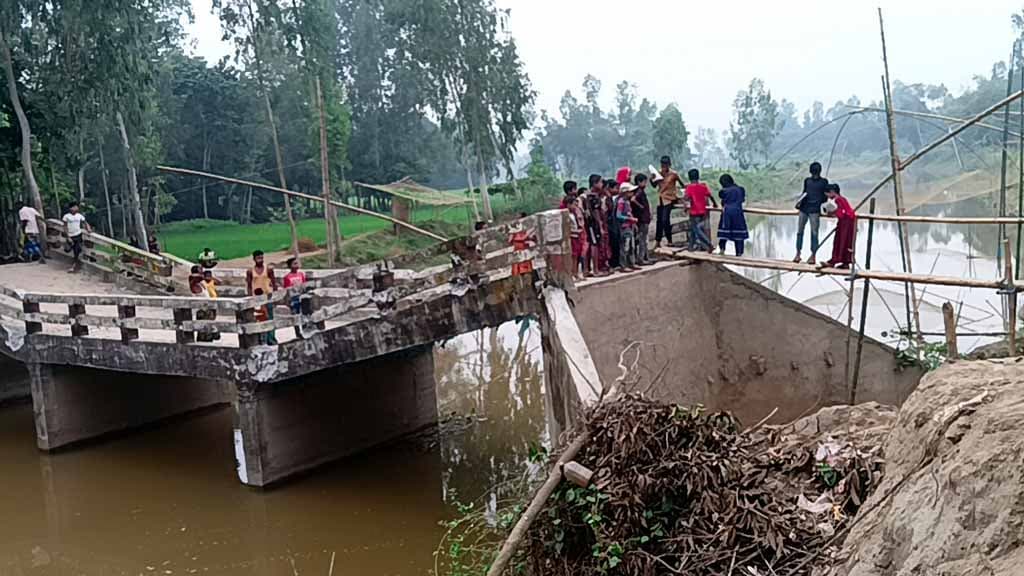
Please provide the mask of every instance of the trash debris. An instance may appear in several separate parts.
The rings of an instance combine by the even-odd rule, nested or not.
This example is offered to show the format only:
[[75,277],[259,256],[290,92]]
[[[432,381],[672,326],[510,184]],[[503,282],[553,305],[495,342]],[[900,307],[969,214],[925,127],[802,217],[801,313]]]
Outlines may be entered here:
[[562,576],[600,574],[645,575],[678,573],[694,576],[736,574],[789,576],[806,575],[830,565],[853,516],[881,479],[882,461],[879,445],[863,446],[836,432],[823,439],[793,432],[793,427],[767,427],[748,434],[729,413],[707,413],[703,408],[661,404],[631,394],[598,408],[588,421],[590,439],[575,459],[594,472],[593,482],[586,489],[564,481],[533,525],[521,558],[529,573]]

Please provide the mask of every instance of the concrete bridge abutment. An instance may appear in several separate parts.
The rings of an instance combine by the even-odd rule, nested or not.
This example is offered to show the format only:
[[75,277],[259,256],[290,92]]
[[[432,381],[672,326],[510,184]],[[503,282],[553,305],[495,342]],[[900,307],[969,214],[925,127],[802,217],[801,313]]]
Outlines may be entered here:
[[32,363],[28,365],[38,448],[50,451],[113,433],[153,424],[169,418],[231,401],[233,390],[231,383],[177,376],[145,375],[88,368]]
[[235,403],[235,442],[236,464],[240,482],[255,487],[265,487],[329,462],[396,439],[437,423],[438,419],[437,396],[434,372],[433,345],[426,345],[273,383],[256,385],[252,388],[240,388]]

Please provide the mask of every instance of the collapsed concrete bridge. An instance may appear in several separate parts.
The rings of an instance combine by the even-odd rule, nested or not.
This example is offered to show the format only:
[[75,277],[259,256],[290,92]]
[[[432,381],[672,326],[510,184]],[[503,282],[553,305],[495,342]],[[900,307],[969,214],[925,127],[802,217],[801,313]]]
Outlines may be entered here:
[[[46,287],[45,266],[27,265],[0,267],[0,353],[27,366],[39,449],[53,450],[215,404],[232,403],[235,415],[236,466],[241,483],[260,487],[436,423],[438,417],[433,367],[433,343],[525,316],[541,319],[549,429],[553,438],[572,424],[578,406],[597,400],[605,384],[620,380],[624,349],[638,356],[632,361],[650,383],[669,370],[668,383],[650,392],[664,398],[736,410],[742,418],[761,418],[769,402],[782,402],[779,418],[791,418],[816,405],[840,402],[846,397],[834,358],[845,327],[747,282],[720,266],[665,263],[641,273],[573,285],[566,270],[571,262],[567,214],[553,210],[519,222],[538,237],[534,249],[514,253],[507,245],[508,228],[491,229],[386,263],[314,274],[307,286],[267,297],[207,299],[179,296],[188,264],[170,257],[156,257],[93,234],[86,251],[90,269],[118,282],[106,285],[80,277],[82,284],[62,293],[37,291]],[[921,374],[898,369],[891,350],[872,341],[867,351],[863,399],[898,403],[914,386]],[[784,338],[737,337],[722,329],[736,321],[737,310],[766,329],[792,324]],[[267,304],[285,306],[293,298],[301,298],[302,312],[257,322],[256,309]],[[529,261],[534,265],[531,274],[511,274],[512,263]],[[244,278],[243,272],[217,270],[230,285]],[[18,392],[18,380],[10,377],[7,396]]]

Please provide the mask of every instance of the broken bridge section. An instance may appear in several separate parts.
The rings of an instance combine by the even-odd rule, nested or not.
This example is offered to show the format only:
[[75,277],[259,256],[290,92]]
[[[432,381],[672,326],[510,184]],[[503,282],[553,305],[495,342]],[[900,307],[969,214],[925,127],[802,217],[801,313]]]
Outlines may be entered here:
[[[235,411],[236,466],[242,483],[263,487],[313,467],[437,422],[432,343],[525,316],[540,317],[553,336],[545,339],[545,364],[567,368],[551,370],[547,388],[552,391],[555,434],[572,424],[576,408],[601,387],[591,360],[561,346],[564,339],[577,349],[582,341],[564,295],[572,264],[567,212],[551,211],[449,242],[402,258],[316,276],[306,285],[266,296],[210,300],[176,295],[176,280],[189,263],[128,249],[91,234],[89,241],[90,264],[122,279],[119,288],[82,274],[29,278],[26,274],[46,274],[46,267],[0,269],[0,353],[28,365],[39,448],[52,450],[214,404],[231,402]],[[512,230],[524,230],[535,240],[528,250],[514,251],[508,244]],[[277,309],[272,320],[257,321],[257,310],[267,305]],[[514,264],[528,264],[532,271],[513,275]],[[216,271],[237,280],[238,272]],[[126,294],[125,285],[138,289]]]

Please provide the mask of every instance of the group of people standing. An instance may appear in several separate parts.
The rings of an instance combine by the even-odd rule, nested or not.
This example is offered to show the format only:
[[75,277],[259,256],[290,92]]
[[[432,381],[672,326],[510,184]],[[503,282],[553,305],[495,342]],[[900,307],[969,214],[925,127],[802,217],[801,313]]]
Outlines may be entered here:
[[[607,179],[596,173],[588,178],[588,188],[580,188],[575,181],[565,181],[563,188],[565,195],[559,207],[570,212],[573,256],[576,262],[575,277],[603,276],[613,272],[635,271],[654,262],[649,247],[649,230],[652,219],[651,200],[647,194],[647,187],[653,183],[657,190],[655,217],[655,246],[661,246],[663,240],[672,245],[671,213],[676,207],[685,206],[689,213],[691,228],[689,248],[713,250],[707,227],[710,206],[718,206],[709,187],[700,180],[700,173],[696,169],[688,171],[686,184],[672,166],[671,157],[662,156],[660,170],[651,169],[651,174],[635,173],[628,167],[621,168],[614,179]],[[734,241],[737,255],[742,255],[748,232],[742,208],[746,191],[736,184],[731,175],[725,174],[720,178],[723,215],[719,228],[719,247],[724,252],[727,241]]]
[[[559,207],[570,212],[573,257],[576,263],[574,273],[577,278],[636,270],[653,262],[649,248],[649,227],[652,221],[651,199],[647,195],[648,185],[653,183],[657,190],[655,216],[655,246],[661,247],[663,240],[672,245],[672,212],[677,208],[687,209],[690,227],[687,249],[714,252],[714,247],[709,228],[711,209],[720,207],[710,187],[702,181],[699,169],[688,170],[685,183],[680,174],[673,170],[670,157],[663,156],[660,170],[651,169],[651,174],[634,173],[627,167],[619,169],[614,179],[607,179],[596,173],[589,177],[588,188],[580,188],[576,181],[566,181],[563,186],[565,195]],[[821,164],[813,162],[796,206],[799,212],[796,263],[802,262],[804,231],[810,225],[811,257],[806,261],[814,266],[818,249],[821,215],[831,216],[837,219],[832,258],[818,266],[850,267],[854,260],[856,214],[849,202],[842,196],[840,186],[821,177]],[[745,243],[749,235],[744,209],[746,190],[727,172],[718,178],[721,215],[717,231],[719,253],[724,255],[729,242],[733,243],[736,256],[743,256]]]

